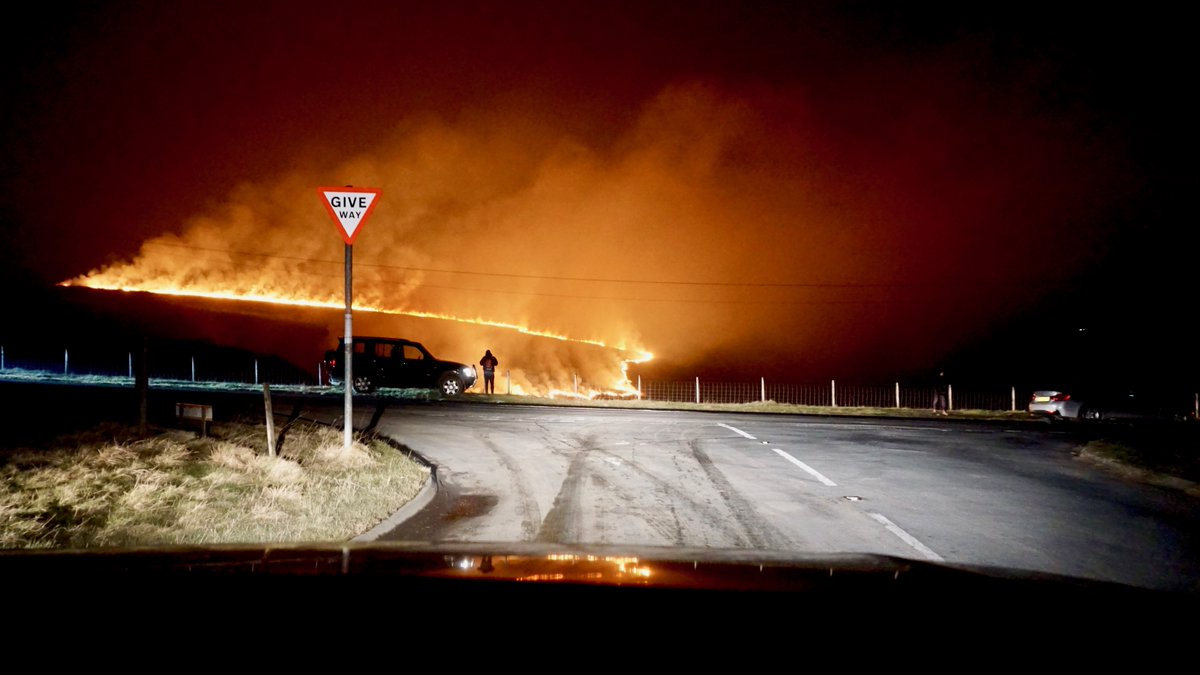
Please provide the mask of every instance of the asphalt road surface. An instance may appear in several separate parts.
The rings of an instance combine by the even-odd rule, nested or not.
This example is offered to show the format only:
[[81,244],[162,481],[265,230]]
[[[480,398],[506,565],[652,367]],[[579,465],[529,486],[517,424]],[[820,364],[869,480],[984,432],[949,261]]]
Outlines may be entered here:
[[[420,455],[436,468],[430,491],[358,540],[480,544],[605,545],[824,557],[834,554],[878,554],[922,560],[1057,574],[1195,594],[1200,590],[1200,500],[1181,490],[1125,479],[1076,455],[1081,441],[1065,426],[942,419],[898,419],[505,405],[468,401],[443,402],[391,401],[382,409],[366,396],[355,403],[355,428],[373,428]],[[128,389],[3,386],[5,429],[62,429],[65,410],[74,411],[78,425],[133,410]],[[302,414],[341,426],[342,398],[280,396],[274,409],[277,415]],[[212,400],[220,410],[261,409],[261,395],[238,393]],[[176,395],[155,397],[169,403]]]
[[[1200,586],[1200,511],[1195,498],[1177,490],[1127,480],[1077,457],[1078,440],[1054,427],[947,420],[888,420],[777,415],[497,405],[453,402],[395,405],[378,411],[365,403],[356,407],[355,428],[370,426],[423,456],[436,467],[436,488],[429,499],[363,536],[367,540],[436,542],[534,542],[569,545],[594,544],[786,552],[794,554],[872,553],[966,565],[1017,569],[1124,583],[1147,588],[1195,592]],[[342,411],[332,407],[316,414],[336,417]]]

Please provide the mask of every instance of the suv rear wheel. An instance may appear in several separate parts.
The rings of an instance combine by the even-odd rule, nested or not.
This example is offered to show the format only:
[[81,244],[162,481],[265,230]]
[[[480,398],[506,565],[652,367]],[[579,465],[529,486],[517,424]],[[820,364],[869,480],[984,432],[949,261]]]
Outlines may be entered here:
[[356,393],[365,394],[372,393],[375,389],[375,384],[370,376],[355,376],[353,380],[353,387]]

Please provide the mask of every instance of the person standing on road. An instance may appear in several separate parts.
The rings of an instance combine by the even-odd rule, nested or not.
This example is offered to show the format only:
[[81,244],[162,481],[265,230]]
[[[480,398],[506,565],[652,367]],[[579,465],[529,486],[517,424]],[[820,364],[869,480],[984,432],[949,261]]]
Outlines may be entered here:
[[948,415],[948,407],[947,382],[946,384],[944,369],[939,369],[935,389],[933,401],[933,413],[936,415]]
[[498,360],[488,348],[479,363],[483,368],[485,393],[494,393],[494,387],[495,369],[498,365]]

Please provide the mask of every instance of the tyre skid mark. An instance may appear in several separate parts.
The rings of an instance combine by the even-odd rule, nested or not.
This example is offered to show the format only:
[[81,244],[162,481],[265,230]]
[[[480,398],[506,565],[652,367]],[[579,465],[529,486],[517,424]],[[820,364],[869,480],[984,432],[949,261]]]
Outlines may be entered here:
[[[695,438],[688,438],[686,433],[676,433],[670,442],[686,452],[674,454],[676,463],[682,457],[691,457],[704,471],[716,493],[721,497],[721,506],[715,506],[710,502],[697,499],[694,491],[686,491],[650,472],[634,459],[618,455],[609,450],[599,449],[600,454],[613,456],[622,460],[624,469],[633,471],[651,483],[663,497],[662,501],[675,522],[673,542],[679,545],[687,544],[686,523],[680,520],[675,509],[675,503],[687,504],[687,512],[698,513],[705,526],[702,531],[717,527],[723,535],[732,540],[735,547],[760,547],[769,542],[788,542],[787,538],[753,515],[753,510],[747,501],[739,497],[737,492],[702,451],[697,451]],[[631,490],[624,490],[617,496],[630,501],[635,495]],[[694,465],[681,468],[681,474],[694,470]]]
[[480,441],[492,452],[497,456],[509,474],[511,482],[519,503],[518,507],[521,514],[521,530],[524,540],[532,540],[536,537],[542,521],[540,509],[536,500],[532,496],[532,491],[525,485],[521,468],[517,462],[507,453],[503,451],[490,439],[483,435],[479,435]]
[[693,456],[722,496],[740,526],[744,529],[752,547],[756,549],[791,549],[793,545],[789,538],[765,520],[758,516],[751,502],[742,496],[713,462],[706,452],[700,446],[699,441],[693,439],[686,442]]
[[586,465],[587,448],[578,448],[572,457],[565,477],[551,507],[542,521],[534,537],[534,541],[549,543],[576,543],[580,540],[583,516],[580,503],[580,488],[587,471]]
[[[566,477],[538,535],[538,542],[576,543],[583,538],[584,514],[583,498],[585,486],[596,486],[598,495],[612,495],[611,500],[599,498],[594,500],[598,505],[610,501],[620,504],[631,504],[644,495],[640,490],[620,488],[620,483],[627,477],[623,475],[616,481],[611,480],[604,474],[621,472],[626,461],[606,450],[592,437],[577,437],[570,440],[571,460]],[[679,544],[684,543],[683,534],[672,506],[670,522],[654,516],[656,511],[648,510],[649,515],[630,516],[627,510],[618,517],[637,517],[666,540]],[[612,459],[621,460],[615,465],[611,464]]]

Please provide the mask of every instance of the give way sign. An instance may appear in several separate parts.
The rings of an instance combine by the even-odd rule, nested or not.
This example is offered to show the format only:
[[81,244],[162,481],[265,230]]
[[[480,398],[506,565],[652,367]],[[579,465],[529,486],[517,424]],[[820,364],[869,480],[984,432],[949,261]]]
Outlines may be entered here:
[[338,227],[347,245],[352,245],[369,215],[371,214],[381,193],[381,189],[376,188],[332,187],[317,188],[326,209]]

